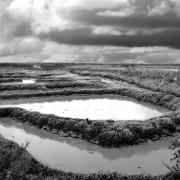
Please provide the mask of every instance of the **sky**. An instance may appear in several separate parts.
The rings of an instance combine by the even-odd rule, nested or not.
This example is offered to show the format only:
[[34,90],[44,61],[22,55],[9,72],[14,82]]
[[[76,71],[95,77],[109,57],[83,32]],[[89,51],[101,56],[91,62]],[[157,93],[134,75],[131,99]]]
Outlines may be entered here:
[[0,62],[53,62],[93,63],[159,63],[180,63],[180,0],[0,0]]

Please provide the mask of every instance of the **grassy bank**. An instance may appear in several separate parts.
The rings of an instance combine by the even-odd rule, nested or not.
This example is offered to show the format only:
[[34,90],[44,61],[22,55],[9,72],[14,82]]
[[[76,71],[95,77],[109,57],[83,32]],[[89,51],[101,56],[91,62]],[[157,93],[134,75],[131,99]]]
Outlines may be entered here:
[[107,78],[119,81],[124,81],[138,86],[139,87],[152,90],[171,94],[180,97],[180,87],[175,80],[177,76],[177,72],[159,71],[155,70],[139,69],[134,68],[130,68],[115,70],[104,70],[100,68],[99,69],[93,68],[85,68],[80,70],[76,69],[71,71],[74,73],[85,76],[93,76],[98,77]]
[[137,144],[149,140],[156,140],[163,136],[171,135],[176,129],[176,124],[180,123],[180,113],[173,113],[169,115],[161,117],[151,119],[143,122],[137,121],[93,121],[86,119],[78,119],[66,118],[58,117],[54,115],[45,115],[37,112],[33,112],[27,111],[23,109],[17,108],[0,108],[0,117],[9,117],[13,118],[18,121],[23,123],[27,123],[41,129],[43,129],[62,136],[67,136],[79,138],[83,139],[89,142],[103,146],[112,147],[118,147],[124,145],[128,145]]
[[151,103],[157,105],[165,107],[169,109],[174,110],[180,109],[180,98],[178,98],[172,95],[170,95],[163,93],[155,92],[143,89],[133,87],[129,86],[130,87],[120,87],[117,89],[97,88],[90,88],[80,89],[56,90],[51,90],[43,91],[20,93],[12,92],[8,93],[8,90],[5,94],[0,94],[0,99],[12,99],[25,98],[38,97],[56,96],[61,96],[80,95],[100,95],[111,94],[125,96],[136,99],[137,100],[143,102]]
[[21,90],[35,90],[48,89],[46,90],[51,89],[66,88],[85,87],[99,87],[99,85],[98,84],[86,83],[70,82],[57,82],[55,83],[51,83],[47,84],[49,83],[43,84],[13,84],[9,85],[9,84],[4,85],[0,84],[0,91]]
[[22,82],[22,79],[20,78],[11,78],[13,77],[9,78],[1,78],[0,76],[0,83],[5,83],[18,82]]

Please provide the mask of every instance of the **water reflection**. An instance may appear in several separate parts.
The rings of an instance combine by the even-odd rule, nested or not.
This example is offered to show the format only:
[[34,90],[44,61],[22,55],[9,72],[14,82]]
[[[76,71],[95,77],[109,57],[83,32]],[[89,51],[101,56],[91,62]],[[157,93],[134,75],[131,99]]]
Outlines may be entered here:
[[57,102],[56,100],[49,102],[50,101],[41,102],[25,103],[13,105],[7,105],[7,106],[24,108],[24,109],[32,111],[37,111],[41,113],[48,114],[52,114],[63,117],[80,118],[84,119],[87,118],[93,120],[143,120],[148,119],[153,117],[157,117],[163,115],[167,110],[159,107],[150,105],[148,104],[136,102],[129,99],[121,98],[110,98],[106,97],[108,98],[100,98],[92,99],[94,98],[84,99],[59,100]]
[[143,172],[150,173],[154,175],[158,175],[169,171],[162,165],[162,161],[168,163],[171,156],[171,152],[167,149],[170,143],[175,137],[168,138],[154,143],[150,142],[144,144],[133,146],[118,148],[107,149],[102,147],[85,142],[86,141],[70,138],[63,138],[56,135],[49,134],[48,132],[31,127],[22,124],[6,118],[7,119],[0,119],[0,133],[6,138],[14,141],[21,145],[26,143],[27,141],[31,143],[28,147],[28,150],[36,159],[52,168],[60,169],[68,171],[78,172],[85,173],[96,172],[101,170],[106,171],[116,171],[124,173],[133,174],[137,174]]

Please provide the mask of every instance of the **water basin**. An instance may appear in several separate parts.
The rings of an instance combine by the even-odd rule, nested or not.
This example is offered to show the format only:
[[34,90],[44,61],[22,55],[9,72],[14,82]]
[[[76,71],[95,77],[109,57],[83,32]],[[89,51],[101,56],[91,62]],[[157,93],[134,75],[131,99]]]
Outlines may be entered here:
[[145,103],[141,103],[128,98],[121,97],[117,96],[110,97],[96,97],[94,98],[88,97],[80,99],[69,99],[49,101],[40,102],[24,103],[15,104],[9,105],[5,105],[7,106],[24,108],[24,109],[32,111],[37,111],[41,113],[48,114],[52,114],[63,117],[78,118],[85,119],[87,118],[93,120],[144,120],[155,117],[161,116],[169,111],[168,110],[160,107]]
[[8,118],[1,119],[0,120],[0,134],[6,138],[15,142],[20,145],[24,145],[29,142],[27,149],[37,160],[44,164],[49,166],[49,167],[61,170],[68,171],[84,173],[89,173],[96,172],[101,170],[106,171],[117,171],[126,174],[130,174],[149,173],[153,175],[158,175],[163,174],[168,172],[168,169],[164,166],[162,162],[170,165],[170,158],[172,157],[172,153],[168,148],[172,140],[178,137],[180,137],[180,135],[176,135],[177,137],[170,137],[154,142],[150,142],[139,145],[119,148],[115,148],[107,149],[81,140],[70,138],[63,138],[56,135],[49,134],[48,132],[24,125],[13,120]]

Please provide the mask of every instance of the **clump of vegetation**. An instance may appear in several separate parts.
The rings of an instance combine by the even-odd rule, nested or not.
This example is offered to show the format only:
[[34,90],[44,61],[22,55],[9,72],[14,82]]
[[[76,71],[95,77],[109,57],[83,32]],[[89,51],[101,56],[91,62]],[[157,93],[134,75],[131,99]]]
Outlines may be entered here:
[[85,119],[77,119],[60,117],[53,115],[47,115],[36,112],[32,112],[19,108],[0,108],[0,117],[7,117],[16,118],[14,119],[23,123],[27,123],[39,128],[47,130],[54,133],[61,134],[64,132],[66,136],[77,137],[102,146],[113,147],[118,147],[124,145],[130,145],[135,144],[149,140],[158,139],[162,136],[167,135],[171,135],[176,130],[176,126],[174,121],[177,117],[174,115],[155,118],[143,122],[135,121],[93,121]]
[[98,87],[98,84],[86,83],[70,82],[55,82],[57,83],[43,84],[13,84],[0,85],[0,91],[21,90],[36,90],[47,89],[45,90],[51,89],[49,90],[54,89],[68,88],[83,87]]
[[169,148],[171,150],[172,154],[173,154],[171,160],[170,158],[171,163],[170,165],[163,162],[163,164],[169,171],[169,173],[164,176],[163,179],[164,180],[179,180],[180,178],[180,139],[175,139],[177,140],[173,141]]

